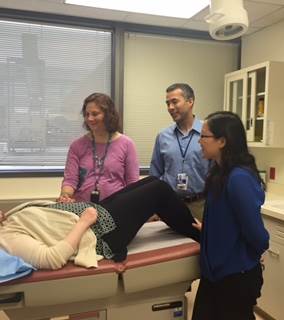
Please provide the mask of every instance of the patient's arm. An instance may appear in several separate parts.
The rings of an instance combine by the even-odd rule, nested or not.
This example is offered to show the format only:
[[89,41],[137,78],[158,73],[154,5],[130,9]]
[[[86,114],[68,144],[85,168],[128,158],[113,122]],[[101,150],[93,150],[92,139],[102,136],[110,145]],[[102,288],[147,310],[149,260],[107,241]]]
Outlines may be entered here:
[[90,208],[86,208],[80,217],[79,221],[77,222],[75,226],[67,236],[65,239],[74,249],[77,249],[79,245],[81,239],[83,235],[92,224],[96,223],[97,217],[97,210],[92,207],[88,207]]
[[0,223],[2,226],[2,222],[5,220],[5,216],[4,213],[0,210]]

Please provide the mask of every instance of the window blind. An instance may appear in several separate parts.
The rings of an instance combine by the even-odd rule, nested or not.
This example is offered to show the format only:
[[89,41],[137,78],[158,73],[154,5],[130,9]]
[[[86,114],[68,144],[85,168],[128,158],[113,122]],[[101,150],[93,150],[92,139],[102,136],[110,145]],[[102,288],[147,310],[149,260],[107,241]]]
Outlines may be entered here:
[[0,170],[7,169],[21,170],[24,168],[63,167],[70,142],[83,134],[81,109],[84,98],[91,93],[98,92],[111,93],[111,39],[112,35],[110,31],[45,24],[9,21],[1,20],[0,25],[0,165]]

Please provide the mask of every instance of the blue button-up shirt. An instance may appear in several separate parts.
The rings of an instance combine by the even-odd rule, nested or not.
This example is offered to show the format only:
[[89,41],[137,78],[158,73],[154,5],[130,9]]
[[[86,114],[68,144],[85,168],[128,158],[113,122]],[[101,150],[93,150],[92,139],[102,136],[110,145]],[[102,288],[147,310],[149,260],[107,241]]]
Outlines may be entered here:
[[[202,125],[201,121],[195,118],[192,128],[188,134],[184,135],[178,128],[176,123],[160,132],[157,136],[150,166],[150,175],[158,177],[169,184],[174,190],[179,192],[176,187],[177,185],[177,175],[180,173],[186,173],[189,179],[187,191],[182,193],[185,195],[203,192],[205,181],[209,167],[209,161],[203,158],[201,148],[199,142]],[[184,160],[182,154],[183,153],[184,154],[189,141],[190,141]],[[181,152],[177,138],[179,139],[182,152]]]

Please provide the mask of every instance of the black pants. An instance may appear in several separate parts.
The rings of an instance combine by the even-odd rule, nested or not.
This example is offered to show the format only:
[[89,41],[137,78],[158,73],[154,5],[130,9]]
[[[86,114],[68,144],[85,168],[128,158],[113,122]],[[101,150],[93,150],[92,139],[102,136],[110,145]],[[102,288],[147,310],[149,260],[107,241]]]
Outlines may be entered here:
[[125,259],[127,254],[127,246],[141,227],[153,214],[157,214],[167,225],[177,232],[193,239],[199,242],[199,231],[192,227],[194,220],[189,210],[183,202],[178,197],[171,187],[167,184],[154,177],[148,177],[138,181],[115,193],[99,203],[110,212],[117,226],[115,230],[103,236],[104,241],[106,241],[114,254],[114,261],[121,261]]
[[253,311],[253,308],[256,304],[256,300],[260,295],[261,289],[263,282],[261,265],[259,263],[256,267],[249,271],[228,276],[221,280],[216,282],[211,282],[205,279],[201,278],[194,305],[192,320],[254,320],[255,318]]

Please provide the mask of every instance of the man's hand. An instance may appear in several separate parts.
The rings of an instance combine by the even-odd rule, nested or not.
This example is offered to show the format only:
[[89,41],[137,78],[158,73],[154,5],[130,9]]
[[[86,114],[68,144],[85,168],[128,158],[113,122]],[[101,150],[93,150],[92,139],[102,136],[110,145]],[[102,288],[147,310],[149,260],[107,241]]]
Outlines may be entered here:
[[192,226],[198,230],[201,231],[202,227],[202,224],[198,219],[194,218],[196,222],[197,223],[192,223]]

